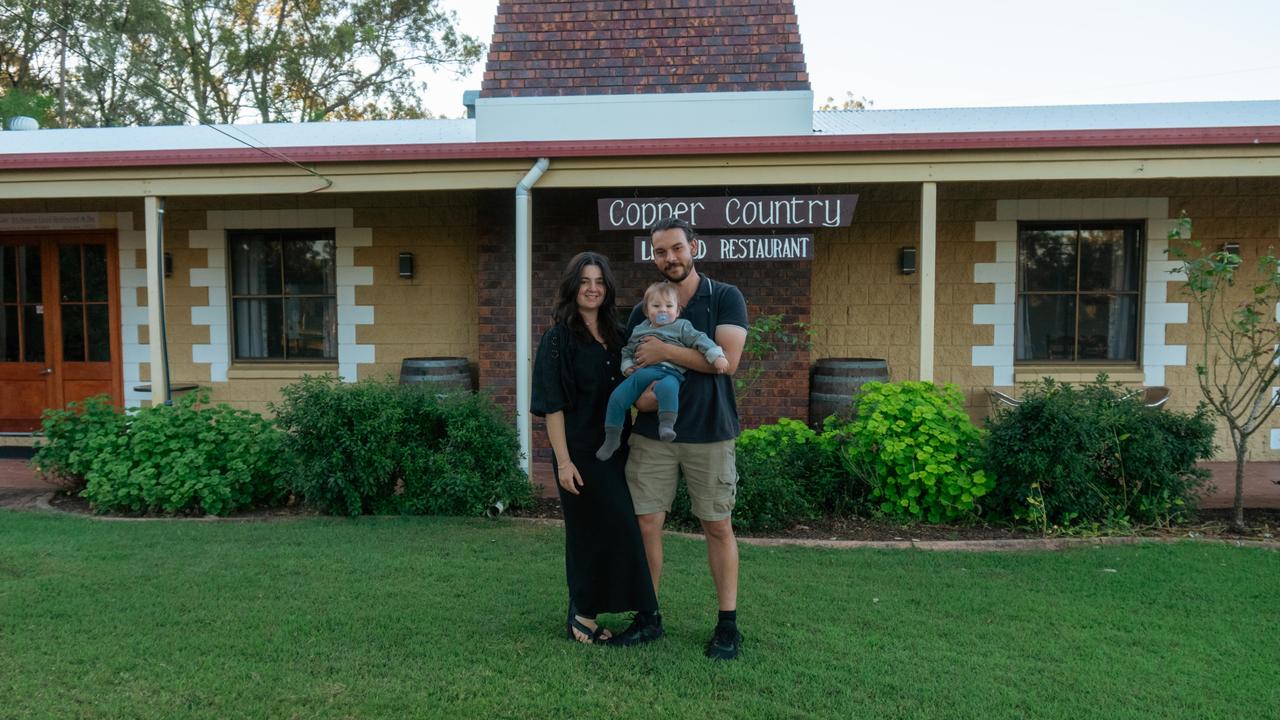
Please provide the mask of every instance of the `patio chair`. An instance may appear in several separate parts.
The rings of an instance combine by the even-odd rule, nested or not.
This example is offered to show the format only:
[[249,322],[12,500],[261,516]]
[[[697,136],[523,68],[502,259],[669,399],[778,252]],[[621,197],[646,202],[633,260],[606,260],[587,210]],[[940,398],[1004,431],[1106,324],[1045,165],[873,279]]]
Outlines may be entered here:
[[986,391],[991,401],[993,406],[1002,405],[1000,406],[1015,407],[1021,404],[1020,400],[1009,395],[988,387]]
[[1154,386],[1143,389],[1142,401],[1148,407],[1158,408],[1164,405],[1170,398],[1171,392],[1169,388],[1164,386]]
[[1162,406],[1169,400],[1171,393],[1170,388],[1163,386],[1152,386],[1143,388],[1136,389],[1122,397],[1122,399],[1128,399],[1137,396],[1141,396],[1141,400],[1146,407],[1158,408]]

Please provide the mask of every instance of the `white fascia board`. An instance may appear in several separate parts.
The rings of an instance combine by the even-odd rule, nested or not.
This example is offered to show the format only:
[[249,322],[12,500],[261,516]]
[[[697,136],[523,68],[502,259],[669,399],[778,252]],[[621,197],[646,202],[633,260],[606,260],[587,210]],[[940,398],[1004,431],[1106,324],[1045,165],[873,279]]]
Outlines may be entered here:
[[629,139],[807,135],[812,133],[812,91],[763,91],[759,92],[659,93],[627,95],[584,95],[568,96],[479,98],[476,105],[476,141],[481,142]]
[[248,148],[345,147],[414,144],[474,143],[474,120],[430,119],[217,125],[213,126],[195,125],[62,129],[53,128],[19,132],[9,131],[0,132],[0,154],[60,153],[180,150],[240,150]]

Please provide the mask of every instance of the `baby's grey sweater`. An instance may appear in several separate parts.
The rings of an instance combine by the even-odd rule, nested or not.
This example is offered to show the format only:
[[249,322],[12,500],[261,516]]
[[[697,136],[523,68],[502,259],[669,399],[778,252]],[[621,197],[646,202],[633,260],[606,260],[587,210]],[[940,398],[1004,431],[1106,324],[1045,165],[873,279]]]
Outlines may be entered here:
[[[689,321],[681,317],[666,325],[654,327],[647,319],[641,322],[632,332],[628,342],[622,351],[621,371],[625,371],[634,364],[634,353],[643,337],[654,336],[669,344],[694,348],[703,354],[708,363],[712,363],[718,358],[724,356],[724,350],[704,333],[695,329]],[[661,363],[683,374],[687,369],[673,363]]]

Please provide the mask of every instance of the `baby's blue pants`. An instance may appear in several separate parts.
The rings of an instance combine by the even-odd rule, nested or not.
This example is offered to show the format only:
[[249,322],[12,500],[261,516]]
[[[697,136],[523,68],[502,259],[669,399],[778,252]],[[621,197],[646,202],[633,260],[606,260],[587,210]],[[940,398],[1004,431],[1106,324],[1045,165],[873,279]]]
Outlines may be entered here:
[[677,413],[679,405],[679,388],[684,379],[683,374],[665,365],[654,365],[638,369],[615,389],[610,396],[606,412],[605,427],[622,427],[627,410],[647,388],[649,384],[657,381],[654,390],[657,397],[660,412],[668,412]]

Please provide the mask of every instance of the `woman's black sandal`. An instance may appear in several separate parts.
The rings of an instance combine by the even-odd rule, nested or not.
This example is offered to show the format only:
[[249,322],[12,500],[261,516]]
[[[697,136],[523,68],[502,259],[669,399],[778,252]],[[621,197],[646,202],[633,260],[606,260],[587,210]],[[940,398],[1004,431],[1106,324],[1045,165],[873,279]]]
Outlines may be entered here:
[[[568,639],[573,640],[582,644],[595,644],[603,640],[607,640],[605,634],[609,631],[603,625],[599,624],[593,629],[579,620],[576,615],[569,615],[566,626],[567,635]],[[587,636],[588,640],[579,640],[575,634],[575,630]]]
[[[604,626],[597,623],[597,627],[593,629],[578,619],[578,610],[570,599],[567,616],[566,625],[567,638],[583,644],[595,644],[603,639],[608,640],[603,636],[608,631]],[[587,636],[588,640],[579,640],[574,633],[575,630]]]

